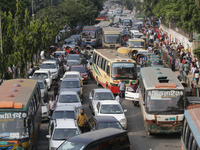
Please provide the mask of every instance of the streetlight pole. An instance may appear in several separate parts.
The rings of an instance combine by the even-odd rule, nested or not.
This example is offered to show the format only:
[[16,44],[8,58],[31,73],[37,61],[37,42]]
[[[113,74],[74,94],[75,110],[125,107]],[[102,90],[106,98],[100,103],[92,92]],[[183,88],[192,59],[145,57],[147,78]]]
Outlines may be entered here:
[[0,8],[0,32],[1,44],[1,52],[3,55],[3,45],[2,32],[1,19],[1,5]]

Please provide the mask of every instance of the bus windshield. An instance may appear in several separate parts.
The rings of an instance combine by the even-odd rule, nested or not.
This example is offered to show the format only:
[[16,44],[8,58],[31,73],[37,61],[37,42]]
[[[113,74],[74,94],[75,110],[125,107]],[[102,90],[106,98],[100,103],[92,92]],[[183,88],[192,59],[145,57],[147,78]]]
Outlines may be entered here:
[[109,43],[107,44],[112,43],[120,43],[120,35],[118,34],[106,34],[105,37],[105,43]]
[[84,38],[95,38],[95,31],[83,31],[82,36]]
[[144,42],[142,41],[130,41],[129,49],[130,48],[144,48]]
[[0,112],[0,139],[18,139],[25,138],[29,137],[28,130],[27,126],[26,128],[26,118],[27,114],[24,112]]
[[111,74],[113,75],[111,75],[113,79],[130,79],[135,80],[137,79],[137,75],[136,66],[135,67],[134,63],[124,63],[120,62],[122,63],[118,62],[120,63],[113,63],[112,66],[112,72]]
[[172,112],[176,114],[180,114],[184,113],[184,106],[183,91],[177,90],[155,90],[153,91],[147,91],[147,104],[146,108],[148,113],[165,113],[169,112],[172,113]]

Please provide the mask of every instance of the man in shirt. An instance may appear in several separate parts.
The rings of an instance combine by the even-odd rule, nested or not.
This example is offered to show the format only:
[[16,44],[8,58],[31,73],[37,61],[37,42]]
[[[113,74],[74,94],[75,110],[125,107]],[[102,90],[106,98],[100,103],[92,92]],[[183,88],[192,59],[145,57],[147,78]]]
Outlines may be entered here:
[[53,111],[54,111],[56,107],[56,103],[53,99],[53,97],[50,97],[49,105],[50,115],[51,117],[53,113]]
[[56,98],[56,96],[58,93],[58,89],[59,87],[57,82],[56,81],[55,79],[52,85],[54,90],[54,98]]
[[175,71],[175,59],[173,55],[171,57],[171,65],[172,71]]
[[193,78],[195,79],[197,86],[199,82],[199,70],[196,66],[196,69],[194,73]]
[[85,131],[85,124],[88,118],[86,114],[85,114],[83,109],[81,109],[80,113],[77,117],[77,122],[80,129],[83,134]]
[[184,65],[183,64],[184,71],[188,77],[189,70],[189,66],[186,61]]
[[18,146],[14,149],[17,150],[25,150],[24,146],[22,144],[21,140],[16,141],[18,142]]
[[118,86],[120,90],[120,94],[122,99],[125,98],[125,81],[124,83],[122,79],[121,79],[119,84],[118,85]]

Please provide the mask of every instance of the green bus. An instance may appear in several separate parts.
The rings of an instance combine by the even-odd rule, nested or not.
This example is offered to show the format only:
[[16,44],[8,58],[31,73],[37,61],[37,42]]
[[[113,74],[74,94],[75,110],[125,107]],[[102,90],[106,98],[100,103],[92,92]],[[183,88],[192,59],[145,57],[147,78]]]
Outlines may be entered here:
[[1,94],[0,101],[0,150],[14,150],[17,145],[17,140],[21,140],[22,144],[26,149],[30,150],[35,149],[37,139],[38,131],[40,127],[41,121],[41,96],[39,84],[36,80],[26,79],[14,79],[8,80],[3,82],[3,83],[0,87],[0,96]]

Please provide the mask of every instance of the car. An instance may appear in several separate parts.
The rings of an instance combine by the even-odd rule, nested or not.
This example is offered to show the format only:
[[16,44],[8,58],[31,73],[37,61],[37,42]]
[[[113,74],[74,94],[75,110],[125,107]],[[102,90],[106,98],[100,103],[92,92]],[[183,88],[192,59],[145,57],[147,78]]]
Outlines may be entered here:
[[76,40],[79,46],[80,44],[81,46],[81,37],[78,33],[77,35],[73,35],[69,38],[73,38],[76,39]]
[[69,39],[65,39],[64,44],[63,42],[62,49],[63,49],[67,47],[70,47],[72,51],[76,45],[77,47],[78,45],[77,41],[73,38],[67,38]]
[[110,89],[93,89],[89,94],[89,108],[91,108],[93,113],[94,113],[94,109],[96,106],[96,105],[99,101],[106,100],[115,100],[115,98],[113,94]]
[[117,101],[109,100],[105,100],[107,101],[99,101],[94,109],[95,111],[95,116],[112,116],[116,118],[120,123],[123,128],[123,129],[127,129],[127,120],[125,114],[123,113],[127,111],[128,110],[123,110],[119,102]]
[[80,55],[78,54],[69,54],[67,58],[67,61],[71,60],[75,60],[80,61]]
[[79,78],[81,84],[83,87],[83,80],[82,82],[83,79],[80,73],[81,72],[75,71],[67,71],[69,72],[64,72],[66,73],[62,76],[64,77],[59,79],[62,80],[64,79],[62,78]]
[[60,88],[60,92],[65,91],[73,91],[77,92],[77,93],[82,100],[83,94],[83,87],[79,79],[80,78],[64,78],[61,83]]
[[83,79],[83,83],[88,83],[88,75],[84,67],[82,66],[84,65],[73,65],[75,66],[71,66],[69,70],[70,71],[77,71],[81,73]]
[[65,71],[68,71],[71,66],[76,65],[80,65],[81,64],[80,61],[74,60],[69,60],[65,63],[67,64],[64,64],[64,67]]
[[[58,59],[62,54],[64,56],[64,60],[66,60],[67,56],[67,52],[65,51],[56,51],[51,54],[53,55],[50,55],[52,59],[53,58],[58,60]],[[50,59],[50,58],[49,57],[49,59]],[[46,60],[45,59],[45,61],[46,61]]]
[[42,64],[40,66],[40,70],[46,70],[51,72],[52,78],[53,79],[58,79],[59,65],[58,67],[55,61],[46,61],[42,62]]
[[134,106],[138,106],[139,104],[139,86],[135,92],[134,89],[130,86],[126,86],[125,94],[125,99],[127,100],[131,100],[132,102],[133,100]]
[[66,140],[81,133],[81,132],[75,120],[73,119],[55,119],[51,125],[50,124],[49,131],[49,135],[45,135],[47,136],[45,137],[49,139],[49,150],[55,150]]
[[49,58],[44,60],[46,61],[44,62],[51,61],[55,61],[57,67],[58,66],[59,68],[59,60],[56,58]]
[[75,106],[79,109],[83,108],[82,107],[81,101],[78,94],[76,93],[78,92],[72,91],[62,91],[62,93],[61,91],[57,97],[57,106],[63,106],[70,105]]
[[42,118],[42,120],[48,120],[49,118],[49,107],[48,103],[45,103],[42,99],[41,104]]
[[39,84],[41,93],[41,97],[44,102],[47,102],[48,96],[48,90],[45,79],[37,79]]
[[94,116],[90,118],[89,118],[87,122],[86,123],[86,129],[87,127],[86,131],[91,131],[98,130],[106,128],[112,128],[123,129],[121,125],[117,119],[115,117],[111,116]]
[[50,125],[52,124],[53,120],[60,119],[72,119],[76,120],[78,115],[79,115],[80,111],[81,110],[76,107],[77,106],[67,105],[60,105],[62,106],[57,106],[52,115],[50,121]]
[[29,78],[36,79],[45,79],[45,80],[47,84],[48,89],[50,89],[52,84],[52,76],[50,71],[44,70],[36,70],[33,75],[34,76],[32,76]]

